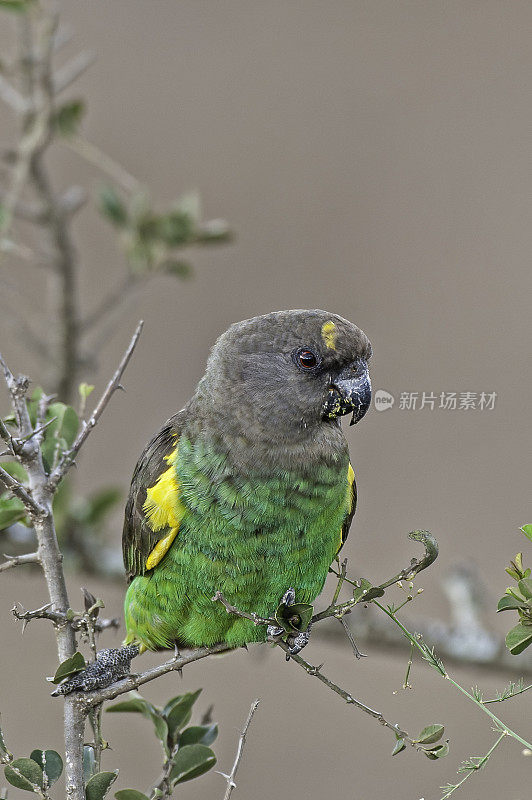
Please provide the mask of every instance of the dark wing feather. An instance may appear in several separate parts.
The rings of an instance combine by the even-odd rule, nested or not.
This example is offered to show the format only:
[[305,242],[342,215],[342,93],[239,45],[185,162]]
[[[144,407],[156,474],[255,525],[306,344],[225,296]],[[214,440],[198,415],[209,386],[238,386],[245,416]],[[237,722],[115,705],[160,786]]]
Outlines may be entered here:
[[122,541],[123,558],[128,582],[138,575],[144,574],[147,559],[156,543],[169,532],[170,528],[164,528],[155,532],[151,528],[143,510],[147,489],[155,484],[160,475],[169,468],[165,458],[175,449],[180,428],[180,414],[177,414],[166,422],[162,428],[146,446],[135,468],[126,505]]
[[351,501],[350,508],[342,526],[341,531],[341,544],[337,552],[338,555],[346,541],[348,536],[352,520],[356,511],[357,497],[357,488],[354,473],[352,473],[352,480],[348,479],[350,484],[351,496]]

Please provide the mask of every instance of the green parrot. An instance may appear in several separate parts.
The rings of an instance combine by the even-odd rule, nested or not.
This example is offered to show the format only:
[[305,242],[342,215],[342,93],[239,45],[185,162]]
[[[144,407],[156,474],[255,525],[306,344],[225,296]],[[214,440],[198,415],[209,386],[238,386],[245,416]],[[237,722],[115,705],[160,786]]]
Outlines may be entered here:
[[[320,310],[292,310],[271,313],[233,324],[214,344],[204,374],[189,402],[161,428],[145,448],[135,469],[125,512],[123,554],[129,585],[125,599],[126,657],[148,649],[207,646],[222,642],[233,647],[266,640],[269,631],[249,620],[228,614],[221,603],[211,601],[217,590],[237,609],[271,618],[281,602],[311,604],[322,589],[330,566],[346,539],[356,506],[356,485],[339,417],[352,412],[352,424],[363,418],[372,398],[367,364],[371,354],[370,341],[359,328],[342,317]],[[309,634],[303,632],[289,643],[295,653],[305,644]]]

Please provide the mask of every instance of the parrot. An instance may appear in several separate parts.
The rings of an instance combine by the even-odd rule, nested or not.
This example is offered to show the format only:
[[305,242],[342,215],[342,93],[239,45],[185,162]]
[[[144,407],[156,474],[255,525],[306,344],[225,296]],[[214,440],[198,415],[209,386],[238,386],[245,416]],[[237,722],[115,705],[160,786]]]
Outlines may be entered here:
[[[368,363],[372,353],[370,341],[359,327],[338,315],[317,309],[277,311],[232,324],[214,343],[204,373],[186,406],[166,422],[145,447],[135,468],[125,511],[122,544],[124,564],[129,584],[124,601],[126,636],[123,649],[101,651],[100,673],[107,667],[116,677],[140,651],[173,648],[194,648],[224,643],[232,648],[262,641],[281,632],[228,613],[221,602],[212,602],[217,592],[241,611],[271,619],[279,605],[311,604],[322,590],[331,564],[346,541],[357,502],[356,482],[340,417],[352,413],[351,425],[361,420],[371,404],[371,387]],[[91,687],[90,678],[75,676],[55,691],[59,693]],[[309,631],[294,631],[288,652],[296,653],[307,643]],[[95,677],[98,686],[106,678]]]

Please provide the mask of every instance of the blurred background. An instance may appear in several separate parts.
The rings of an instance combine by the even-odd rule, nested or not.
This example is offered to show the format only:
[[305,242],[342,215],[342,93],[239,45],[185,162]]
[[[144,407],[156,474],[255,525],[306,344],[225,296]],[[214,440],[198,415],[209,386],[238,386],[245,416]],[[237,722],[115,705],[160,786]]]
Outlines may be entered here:
[[[412,528],[429,528],[440,543],[440,560],[416,582],[425,589],[409,613],[446,620],[450,611],[439,581],[454,564],[476,567],[487,587],[484,600],[487,625],[505,632],[508,620],[495,618],[496,603],[508,583],[503,566],[527,544],[517,528],[531,519],[530,374],[530,129],[532,124],[530,31],[532,8],[528,2],[391,0],[282,0],[177,0],[150,2],[65,3],[63,18],[76,32],[65,53],[91,48],[98,58],[75,86],[88,103],[83,133],[149,188],[154,206],[162,208],[187,191],[200,191],[205,219],[224,218],[235,235],[232,242],[186,254],[193,268],[189,281],[159,275],[134,292],[115,319],[99,355],[98,373],[79,376],[101,389],[113,372],[139,318],[145,319],[145,329],[124,381],[127,391],[115,397],[79,459],[76,482],[86,492],[108,484],[127,490],[134,465],[148,437],[190,397],[215,338],[236,320],[284,308],[323,308],[347,317],[364,329],[373,343],[372,385],[393,395],[395,402],[386,412],[373,408],[360,425],[346,429],[359,490],[359,506],[345,550],[352,574],[380,582],[406,566],[416,551],[405,537]],[[461,759],[486,752],[494,737],[487,720],[424,663],[414,662],[409,690],[401,689],[409,653],[372,645],[365,660],[355,662],[347,642],[311,642],[308,657],[356,696],[414,733],[431,722],[443,722],[451,739],[450,757],[434,763],[411,751],[391,760],[391,735],[265,647],[207,660],[147,686],[144,693],[153,703],[201,685],[222,731],[216,749],[220,771],[230,771],[240,728],[254,697],[261,697],[239,773],[235,798],[320,798],[332,791],[347,797],[439,798],[439,785],[452,781]],[[0,576],[1,712],[11,751],[24,747],[31,729],[32,747],[61,745],[58,701],[51,700],[41,676],[55,670],[54,642],[45,624],[30,624],[23,640],[9,610],[15,600],[32,609],[47,601],[42,578],[21,568]],[[76,217],[73,233],[79,260],[79,294],[84,314],[119,283],[125,261],[115,236],[91,203]],[[157,773],[158,747],[145,720],[115,716],[103,720],[113,750],[103,768],[121,767],[118,788],[133,786],[145,791]],[[525,800],[531,763],[514,743],[506,742],[485,770],[467,783],[463,797]],[[99,190],[101,175],[69,149],[58,145],[48,156],[55,186],[77,183]],[[124,584],[70,571],[71,602],[81,605],[80,584],[106,600],[106,614],[120,616]],[[41,364],[0,318],[1,348],[13,368],[44,382]],[[461,666],[452,672],[466,687],[479,683],[489,691],[508,683],[508,674]],[[222,797],[224,779],[212,773],[177,790],[176,797]],[[39,287],[29,266],[19,261],[1,273],[39,299]],[[522,711],[510,701],[498,709],[505,720],[529,737]],[[121,532],[121,508],[106,527],[108,543],[118,548]],[[439,409],[440,393],[457,393],[457,409]],[[2,108],[2,141],[14,135],[10,115]],[[459,408],[461,393],[474,393],[476,408]],[[496,394],[494,407],[480,408],[480,393]],[[404,408],[403,393],[418,395],[416,408]],[[122,634],[106,633],[101,645],[115,646]],[[0,34],[2,47],[10,46],[7,26]],[[437,399],[421,408],[423,392]],[[145,656],[142,668],[161,659]],[[20,705],[20,687],[29,700]]]

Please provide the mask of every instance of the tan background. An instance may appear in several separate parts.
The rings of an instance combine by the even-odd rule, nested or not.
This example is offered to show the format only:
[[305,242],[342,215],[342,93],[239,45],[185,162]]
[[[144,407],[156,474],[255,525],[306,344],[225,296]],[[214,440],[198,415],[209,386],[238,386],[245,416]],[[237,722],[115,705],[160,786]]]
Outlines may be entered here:
[[[258,0],[69,2],[65,16],[77,28],[76,45],[95,48],[99,60],[79,86],[89,101],[87,134],[149,185],[161,207],[187,188],[200,188],[207,217],[225,216],[239,234],[234,246],[194,253],[195,278],[186,285],[167,278],[156,281],[131,304],[103,357],[100,382],[110,373],[140,315],[147,327],[126,380],[128,393],[116,398],[79,464],[80,481],[87,487],[110,481],[126,484],[145,439],[190,396],[213,340],[232,321],[279,308],[320,307],[340,313],[362,326],[374,343],[373,383],[399,396],[400,391],[497,391],[495,411],[372,411],[361,425],[347,431],[359,486],[360,506],[347,550],[354,572],[381,580],[408,562],[411,552],[403,534],[415,527],[430,528],[441,542],[441,556],[436,568],[420,582],[426,588],[416,612],[444,616],[447,610],[436,579],[451,563],[474,560],[492,591],[489,619],[506,584],[503,566],[522,544],[516,528],[531,519],[530,498],[530,255],[531,3],[489,0],[256,1]],[[494,738],[487,721],[423,664],[414,666],[414,692],[400,690],[407,658],[377,653],[355,664],[346,646],[326,652],[316,643],[308,654],[357,695],[412,731],[435,720],[447,723],[452,755],[437,764],[409,752],[391,761],[391,735],[272,654],[242,653],[190,667],[182,680],[169,676],[145,690],[154,701],[203,684],[206,704],[214,701],[222,729],[217,749],[221,771],[230,769],[239,728],[255,695],[262,697],[239,776],[235,798],[393,797],[402,800],[439,798],[438,785],[453,780],[460,759],[485,752]],[[22,640],[8,610],[15,599],[30,608],[46,601],[42,583],[19,572],[1,578],[2,715],[13,748],[60,745],[58,701],[49,700],[41,676],[55,670],[49,630],[34,624]],[[121,766],[120,785],[146,789],[156,771],[157,748],[146,720],[115,716],[105,723],[113,748],[104,767]],[[87,307],[118,280],[121,262],[110,233],[90,209],[75,224]],[[529,795],[530,764],[509,741],[482,774],[473,777],[461,797],[522,800]],[[58,184],[97,178],[64,149],[54,154]],[[223,796],[223,778],[212,774],[182,789],[181,797],[210,798]],[[92,590],[105,596],[109,613],[120,614],[122,588],[90,582]],[[18,368],[38,374],[35,364],[3,335],[2,348]],[[486,678],[475,669],[456,672],[462,683],[503,686],[508,676]],[[530,737],[529,720],[513,701],[498,710]],[[73,599],[83,578],[70,576]]]

